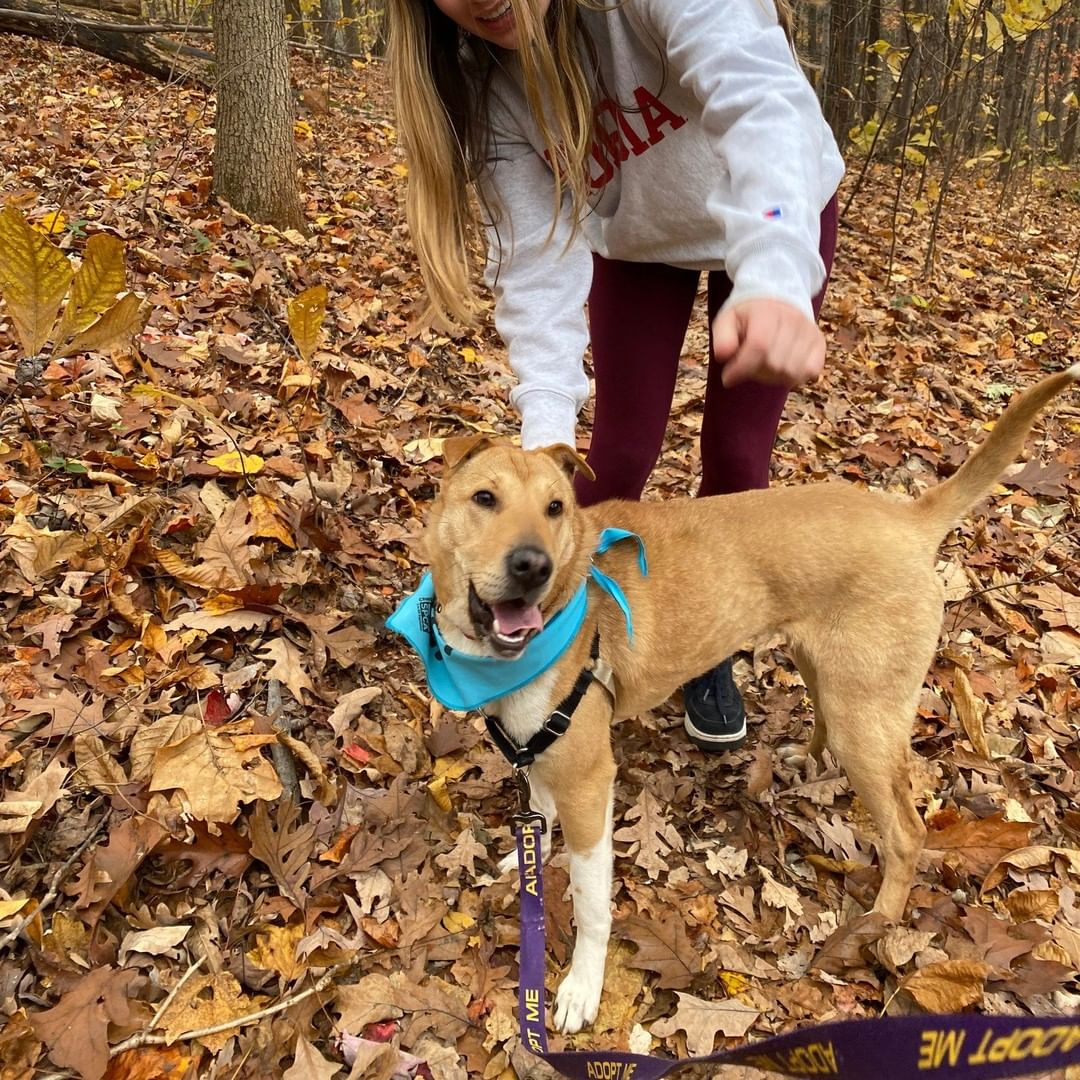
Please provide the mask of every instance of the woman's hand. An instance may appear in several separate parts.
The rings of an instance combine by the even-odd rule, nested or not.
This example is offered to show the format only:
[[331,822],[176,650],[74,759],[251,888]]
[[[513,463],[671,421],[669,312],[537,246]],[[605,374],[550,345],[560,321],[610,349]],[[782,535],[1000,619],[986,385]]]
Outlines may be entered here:
[[768,299],[750,299],[722,309],[715,318],[712,329],[714,358],[724,366],[721,374],[723,386],[731,386],[749,380],[791,388],[815,380],[823,370],[826,350],[825,339],[819,328],[796,307],[783,301]]

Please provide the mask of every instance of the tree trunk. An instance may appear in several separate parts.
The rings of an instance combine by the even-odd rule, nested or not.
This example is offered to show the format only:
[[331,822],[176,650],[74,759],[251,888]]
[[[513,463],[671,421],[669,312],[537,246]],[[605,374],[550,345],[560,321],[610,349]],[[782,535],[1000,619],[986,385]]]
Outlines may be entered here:
[[124,17],[133,21],[141,21],[142,15],[141,0],[70,0],[71,6],[88,10],[104,12],[114,15]]
[[306,44],[307,37],[303,13],[301,7],[300,0],[285,0],[286,10],[288,18],[288,37],[290,42],[298,44]]
[[[1061,145],[1061,159],[1066,164],[1072,164],[1077,145],[1078,125],[1080,118],[1080,104],[1069,105],[1064,124]],[[1064,81],[1063,98],[1070,90],[1080,99],[1080,65],[1070,64],[1071,76]],[[1080,47],[1080,18],[1075,18],[1069,30],[1069,51],[1070,61]],[[1066,108],[1063,101],[1062,108]]]
[[213,0],[214,39],[218,72],[217,113],[213,171],[215,193],[255,220],[282,228],[303,228],[299,195],[291,97],[287,60],[284,0]]
[[36,0],[0,0],[0,33],[10,33],[73,46],[165,81],[202,85],[206,80],[208,68],[204,65],[194,66],[176,60],[174,43],[145,34],[135,35],[122,31],[106,29],[92,25],[92,20],[53,3]]
[[342,0],[320,0],[320,37],[326,62],[339,67],[347,66],[349,62],[345,54],[345,40],[341,25],[343,14]]
[[830,7],[829,42],[824,79],[825,87],[825,115],[840,145],[846,145],[853,114],[853,98],[856,70],[858,10],[855,0],[832,0]]
[[358,16],[354,0],[342,0],[342,10],[346,21],[343,29],[346,51],[357,56],[362,54],[362,44],[359,29]]

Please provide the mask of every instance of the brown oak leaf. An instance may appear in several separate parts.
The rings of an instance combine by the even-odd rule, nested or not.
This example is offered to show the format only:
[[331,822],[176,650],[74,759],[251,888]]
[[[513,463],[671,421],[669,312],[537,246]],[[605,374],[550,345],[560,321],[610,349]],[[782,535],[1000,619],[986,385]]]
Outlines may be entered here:
[[667,856],[673,851],[682,851],[682,839],[666,817],[662,805],[649,789],[644,788],[636,804],[627,811],[625,816],[627,821],[636,821],[636,824],[622,827],[614,833],[614,840],[632,843],[627,853],[654,880],[667,870]]
[[110,1022],[128,1022],[131,1017],[128,993],[131,984],[140,977],[137,971],[102,967],[91,972],[63,996],[55,1007],[32,1016],[31,1023],[36,1034],[49,1047],[49,1057],[56,1066],[73,1068],[86,1080],[99,1080],[105,1073],[109,1060],[107,1029]]
[[708,1001],[677,990],[678,1007],[673,1015],[652,1025],[651,1032],[654,1036],[667,1037],[679,1030],[686,1031],[687,1049],[692,1056],[711,1054],[718,1033],[728,1037],[741,1037],[747,1032],[760,1015],[760,1011],[733,999]]
[[653,919],[632,916],[618,921],[614,928],[617,935],[637,946],[637,953],[627,961],[627,965],[656,972],[659,976],[656,986],[662,988],[681,989],[687,987],[702,970],[702,960],[688,938],[682,913],[674,911]]

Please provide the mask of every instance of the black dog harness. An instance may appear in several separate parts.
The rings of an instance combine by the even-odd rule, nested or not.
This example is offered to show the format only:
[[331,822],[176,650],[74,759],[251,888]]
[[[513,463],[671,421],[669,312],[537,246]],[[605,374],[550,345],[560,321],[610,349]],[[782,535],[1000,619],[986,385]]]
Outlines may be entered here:
[[614,696],[614,679],[610,666],[600,659],[600,637],[597,629],[592,642],[589,662],[579,673],[571,690],[548,717],[541,728],[532,736],[524,746],[518,746],[508,735],[497,716],[484,713],[487,729],[499,750],[515,770],[525,769],[533,763],[538,755],[547,749],[568,730],[573,716],[589,687],[594,681],[599,682]]

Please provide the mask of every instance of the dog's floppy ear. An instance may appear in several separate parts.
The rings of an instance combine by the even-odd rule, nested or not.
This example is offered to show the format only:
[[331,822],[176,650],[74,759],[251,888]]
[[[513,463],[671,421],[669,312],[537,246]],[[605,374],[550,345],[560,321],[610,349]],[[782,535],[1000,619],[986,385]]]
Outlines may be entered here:
[[448,471],[454,470],[466,460],[487,446],[492,445],[492,439],[485,435],[470,435],[472,436],[452,437],[446,438],[443,443],[443,459]]
[[552,457],[571,479],[579,472],[591,481],[595,479],[595,474],[582,456],[578,454],[574,448],[565,444],[558,444],[544,448],[543,452]]

